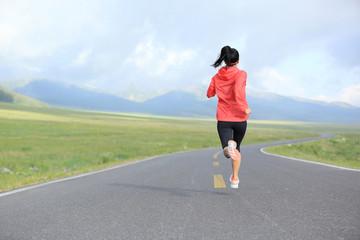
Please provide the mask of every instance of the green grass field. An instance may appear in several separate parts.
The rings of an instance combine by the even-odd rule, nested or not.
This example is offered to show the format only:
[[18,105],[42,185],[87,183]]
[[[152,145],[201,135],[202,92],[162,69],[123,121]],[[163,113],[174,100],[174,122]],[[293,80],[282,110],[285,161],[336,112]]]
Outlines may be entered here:
[[[76,111],[48,108],[39,108],[0,103],[0,192],[28,185],[91,171],[120,164],[129,161],[158,155],[203,148],[221,147],[216,130],[216,119],[201,119],[166,117],[130,114]],[[248,144],[317,136],[317,128],[320,124],[310,125],[299,123],[250,121],[248,129],[243,144]]]
[[331,133],[337,135],[336,138],[327,139],[299,144],[295,144],[271,147],[264,149],[268,152],[291,157],[341,166],[360,169],[360,125],[354,125],[319,123],[288,122],[290,123],[282,122],[276,122],[256,121],[253,127],[266,127],[274,129],[283,129],[283,128],[295,130],[307,131],[320,133],[322,132]]
[[360,169],[360,134],[339,134],[336,138],[326,139],[313,142],[308,142],[300,144],[292,144],[280,146],[272,147],[265,149],[265,151],[282,155],[287,156],[319,162],[348,167],[358,169]]

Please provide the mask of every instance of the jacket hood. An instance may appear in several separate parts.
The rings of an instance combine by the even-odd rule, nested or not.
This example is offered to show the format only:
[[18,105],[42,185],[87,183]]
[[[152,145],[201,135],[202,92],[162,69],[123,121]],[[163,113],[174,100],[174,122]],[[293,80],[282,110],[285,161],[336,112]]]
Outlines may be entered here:
[[233,80],[237,73],[239,73],[240,70],[236,67],[223,67],[219,69],[218,73],[218,77],[222,80],[226,81],[229,80]]

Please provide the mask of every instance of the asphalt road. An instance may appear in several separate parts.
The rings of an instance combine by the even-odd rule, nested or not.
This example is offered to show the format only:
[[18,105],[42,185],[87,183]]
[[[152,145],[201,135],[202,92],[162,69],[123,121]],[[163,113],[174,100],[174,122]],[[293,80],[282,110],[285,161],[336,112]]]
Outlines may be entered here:
[[360,172],[286,159],[261,153],[260,148],[278,143],[242,146],[243,161],[240,171],[240,183],[238,189],[230,189],[228,180],[231,170],[229,161],[219,153],[221,149],[210,149],[193,151],[161,156],[89,175],[34,186],[28,189],[0,194],[0,240],[45,239],[97,239],[219,239],[327,239],[360,239]]

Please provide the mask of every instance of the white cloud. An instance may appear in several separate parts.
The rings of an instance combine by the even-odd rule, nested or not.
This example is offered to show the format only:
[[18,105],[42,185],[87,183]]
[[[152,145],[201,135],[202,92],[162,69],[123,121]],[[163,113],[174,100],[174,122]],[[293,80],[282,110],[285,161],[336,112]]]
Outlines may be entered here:
[[77,66],[82,66],[86,64],[87,64],[87,63],[92,52],[92,49],[84,49],[84,50],[80,52],[74,61],[74,65]]
[[333,102],[335,101],[335,98],[333,97],[331,97],[321,94],[317,96],[312,99],[322,101],[326,102],[330,102],[328,103]]
[[[0,56],[3,54],[10,58],[15,59],[32,58],[37,57],[48,51],[47,46],[54,43],[49,41],[43,41],[48,37],[44,37],[39,31],[44,30],[49,23],[49,19],[50,15],[49,10],[49,5],[45,4],[42,7],[42,12],[36,3],[32,3],[25,1],[2,1],[0,4],[0,33],[2,40],[0,40]],[[47,32],[49,35],[50,31]]]
[[[80,48],[75,46],[83,46],[85,42],[90,41],[107,33],[108,30],[103,22],[105,18],[98,13],[103,11],[108,6],[100,1],[91,1],[79,0],[75,1],[67,0],[51,0],[53,1],[39,0],[30,1],[22,0],[17,0],[7,1],[0,1],[0,54],[7,58],[16,59],[15,64],[21,64],[21,61],[49,58],[53,59],[62,57],[66,54],[72,55]],[[66,59],[67,63],[70,60]]]
[[355,106],[360,107],[360,84],[358,84],[356,85],[350,86],[346,88],[342,89],[342,91],[340,95],[339,94],[339,99],[344,102],[349,103]]
[[276,69],[268,67],[264,67],[263,69],[258,72],[253,72],[253,79],[257,82],[251,82],[251,78],[247,83],[249,87],[256,89],[259,91],[267,91],[285,95],[294,95],[298,96],[304,92],[303,88],[298,86],[294,77],[289,75],[283,75],[279,73]]
[[349,86],[340,90],[340,93],[334,96],[330,96],[322,94],[319,95],[313,98],[313,99],[327,102],[331,103],[332,102],[343,102],[358,107],[360,107],[360,84],[355,85]]
[[18,33],[14,27],[10,24],[5,22],[1,23],[0,24],[0,37],[1,35],[0,42],[0,49],[3,48],[3,50],[7,48],[12,42],[16,37],[18,34]]
[[310,98],[317,96],[338,99],[345,99],[353,92],[347,89],[341,96],[339,90],[358,84],[359,72],[350,68],[359,65],[358,54],[360,34],[360,2],[356,0],[307,0],[297,3],[284,0],[276,0],[269,2],[259,0],[247,1],[233,1],[227,5],[222,5],[223,11],[219,11],[219,2],[214,0],[207,1],[206,6],[200,1],[168,1],[164,0],[131,2],[122,0],[117,1],[87,0],[0,0],[0,83],[6,79],[28,79],[39,76],[77,83],[90,83],[94,86],[119,93],[125,92],[133,82],[142,90],[141,94],[150,95],[165,89],[205,87],[216,70],[210,67],[223,45],[229,45],[238,49],[240,54],[240,67],[248,71],[248,86],[259,90]]
[[176,51],[172,49],[167,49],[164,47],[160,47],[154,46],[153,42],[151,39],[149,42],[143,43],[138,44],[135,50],[125,61],[126,65],[127,64],[135,63],[136,67],[143,71],[150,77],[160,77],[164,75],[168,71],[170,67],[177,67],[182,65],[186,62],[191,60],[197,56],[197,51],[193,50]]
[[37,73],[41,73],[42,71],[42,69],[38,67],[29,67],[31,66],[27,67],[27,71],[28,70],[31,72]]
[[343,101],[343,98],[340,98],[340,90],[352,85],[356,85],[359,81],[360,77],[360,66],[346,68],[342,65],[337,64],[333,56],[328,53],[324,47],[320,46],[317,49],[305,51],[297,54],[293,54],[289,53],[284,59],[271,70],[271,68],[266,68],[259,72],[256,72],[255,76],[259,78],[252,79],[258,85],[254,85],[254,88],[260,88],[284,95],[290,95],[298,97],[322,100],[328,102],[339,101]]

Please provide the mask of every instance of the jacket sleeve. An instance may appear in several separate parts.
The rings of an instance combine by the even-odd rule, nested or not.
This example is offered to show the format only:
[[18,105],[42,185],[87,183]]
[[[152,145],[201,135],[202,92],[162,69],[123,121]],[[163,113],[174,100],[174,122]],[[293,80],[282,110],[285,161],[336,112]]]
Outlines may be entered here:
[[215,88],[215,82],[213,77],[211,81],[211,82],[207,91],[207,97],[209,98],[214,97],[216,93]]
[[246,92],[245,90],[246,86],[247,74],[245,71],[241,71],[237,80],[235,87],[235,93],[236,101],[239,106],[241,111],[244,112],[245,112],[245,110],[249,108],[246,99]]

